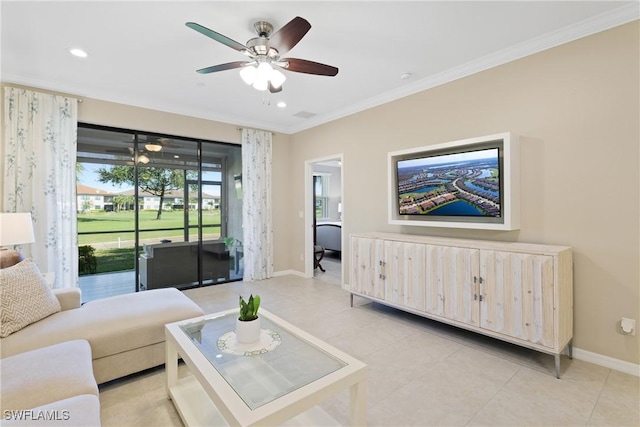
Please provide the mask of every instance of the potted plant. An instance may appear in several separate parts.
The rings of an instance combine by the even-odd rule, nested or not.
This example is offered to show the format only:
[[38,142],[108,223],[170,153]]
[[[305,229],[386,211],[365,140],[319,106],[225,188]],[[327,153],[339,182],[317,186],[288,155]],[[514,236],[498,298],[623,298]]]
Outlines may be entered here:
[[258,316],[258,311],[261,300],[259,295],[254,296],[251,294],[247,302],[241,295],[239,298],[239,315],[236,324],[236,336],[238,343],[245,344],[256,342],[260,339],[260,320]]

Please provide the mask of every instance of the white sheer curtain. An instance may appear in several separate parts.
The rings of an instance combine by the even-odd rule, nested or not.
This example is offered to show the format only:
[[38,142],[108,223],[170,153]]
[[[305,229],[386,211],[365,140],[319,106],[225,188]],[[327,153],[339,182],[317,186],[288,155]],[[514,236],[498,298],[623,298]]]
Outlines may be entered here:
[[273,273],[273,262],[271,202],[272,135],[270,132],[251,129],[242,129],[242,163],[243,219],[244,281],[262,280],[271,277]]
[[3,182],[3,212],[31,212],[34,224],[35,243],[20,246],[20,251],[27,257],[32,257],[42,272],[55,272],[55,287],[76,287],[78,279],[78,261],[76,211],[77,99],[73,98],[36,92],[18,88],[4,87],[4,121],[3,148],[4,157]]

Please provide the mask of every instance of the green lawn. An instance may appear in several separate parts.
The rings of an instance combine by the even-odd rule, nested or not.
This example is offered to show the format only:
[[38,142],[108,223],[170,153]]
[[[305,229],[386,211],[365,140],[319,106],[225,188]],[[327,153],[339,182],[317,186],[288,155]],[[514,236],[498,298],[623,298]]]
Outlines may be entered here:
[[[125,211],[121,212],[95,212],[78,214],[78,246],[88,245],[96,247],[95,253],[97,273],[131,270],[135,269],[134,232],[134,211]],[[157,211],[141,211],[139,215],[140,225],[140,237],[141,242],[147,239],[174,239],[180,242],[184,236],[184,211],[167,211],[163,212],[160,220],[156,220]],[[203,212],[203,231],[207,239],[220,237],[220,211],[213,211]],[[189,225],[193,227],[198,225],[196,211],[191,211]],[[197,234],[197,228],[192,228],[189,234],[196,238]],[[83,233],[98,233],[112,230],[117,233],[95,234],[79,234]],[[145,230],[163,229],[176,228],[176,230],[144,231]]]
[[[78,237],[79,245],[90,245],[96,243],[117,242],[119,237],[121,241],[134,241],[134,211],[123,211],[121,212],[95,212],[78,214]],[[167,211],[163,212],[160,220],[156,220],[156,211],[141,211],[139,215],[140,223],[140,239],[183,237],[184,215],[182,211]],[[216,210],[203,212],[203,221],[205,234],[219,234],[220,212]],[[197,215],[194,210],[190,216],[190,226],[197,226]],[[120,233],[104,234],[80,234],[105,231],[120,231]],[[166,229],[168,228],[179,228],[175,230],[149,231],[143,230]],[[197,234],[196,229],[192,228],[191,234]]]

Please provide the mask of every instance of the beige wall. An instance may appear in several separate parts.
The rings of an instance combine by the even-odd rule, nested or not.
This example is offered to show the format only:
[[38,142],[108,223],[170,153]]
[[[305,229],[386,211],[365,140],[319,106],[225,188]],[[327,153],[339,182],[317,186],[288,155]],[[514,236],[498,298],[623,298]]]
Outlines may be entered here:
[[[291,268],[304,271],[303,264],[294,255],[302,251],[304,240],[303,221],[293,215],[304,206],[304,161],[343,152],[344,232],[381,231],[568,245],[574,248],[575,347],[636,364],[640,363],[639,338],[617,334],[618,321],[624,316],[640,321],[639,232],[639,116],[639,24],[630,24],[537,54],[292,136],[293,205],[287,217],[279,220],[297,224],[291,244]],[[491,134],[506,131],[521,135],[521,230],[510,232],[473,231],[421,227],[391,226],[387,224],[387,152]],[[342,261],[349,262],[346,252]]]

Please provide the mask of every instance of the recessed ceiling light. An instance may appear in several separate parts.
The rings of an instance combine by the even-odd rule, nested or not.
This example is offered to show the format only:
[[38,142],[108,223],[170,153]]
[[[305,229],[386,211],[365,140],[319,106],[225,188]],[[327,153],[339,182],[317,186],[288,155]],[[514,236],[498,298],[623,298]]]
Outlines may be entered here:
[[411,78],[412,76],[412,74],[407,72],[408,73],[405,73],[401,74],[400,78],[403,80],[407,80]]
[[73,48],[68,51],[73,55],[77,57],[84,58],[85,58],[89,55],[83,50],[78,48]]
[[286,102],[283,101],[279,101],[277,104],[278,107],[281,108],[285,108],[287,106]]
[[180,158],[180,156],[178,155],[174,155],[175,160],[176,159]]

